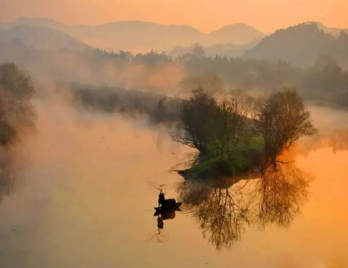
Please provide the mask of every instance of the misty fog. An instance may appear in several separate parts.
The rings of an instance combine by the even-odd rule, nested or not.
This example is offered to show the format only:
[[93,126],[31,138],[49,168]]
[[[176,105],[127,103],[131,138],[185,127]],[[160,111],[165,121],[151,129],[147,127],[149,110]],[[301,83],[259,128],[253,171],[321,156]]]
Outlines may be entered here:
[[[98,25],[70,24],[48,19],[22,19],[0,24],[0,238],[0,266],[12,268],[137,267],[230,267],[232,263],[237,267],[344,267],[348,265],[346,243],[348,239],[346,228],[348,222],[346,205],[348,141],[348,29],[330,28],[319,22],[304,22],[266,34],[254,27],[243,23],[230,24],[206,33],[188,25],[173,25],[139,21],[121,21]],[[266,138],[273,135],[281,140],[273,149],[273,162],[268,162]],[[184,177],[190,172],[209,174],[203,179]],[[262,119],[268,104],[270,108],[269,118]],[[284,100],[284,108],[271,100]],[[234,171],[222,177],[215,175],[226,171]],[[160,203],[159,194],[165,194],[167,199]],[[212,146],[220,153],[212,156]],[[250,169],[238,169],[240,163]],[[253,166],[252,157],[260,161]],[[175,209],[166,207],[175,202]]]

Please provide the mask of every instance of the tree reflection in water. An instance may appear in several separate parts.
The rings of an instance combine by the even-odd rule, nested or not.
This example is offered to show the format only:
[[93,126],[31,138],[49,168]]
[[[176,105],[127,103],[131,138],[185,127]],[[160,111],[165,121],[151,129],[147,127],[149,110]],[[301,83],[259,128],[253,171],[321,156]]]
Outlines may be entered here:
[[4,157],[0,158],[0,204],[5,196],[10,195],[14,192],[15,180],[15,176],[14,171],[12,167],[12,158],[7,155]]
[[301,208],[307,199],[309,183],[309,180],[302,171],[296,168],[285,167],[281,170],[277,170],[265,173],[265,174],[258,182],[259,203],[258,214],[258,222],[264,225],[269,223],[273,223],[279,226],[288,227],[296,216],[301,212]]
[[285,165],[275,169],[266,171],[264,174],[244,180],[221,180],[217,181],[187,180],[181,183],[177,188],[179,195],[185,206],[185,209],[192,211],[193,216],[198,220],[204,237],[219,250],[223,248],[230,248],[235,242],[240,240],[246,226],[253,225],[264,227],[267,225],[272,224],[282,227],[288,227],[294,219],[301,211],[301,209],[307,199],[308,192],[309,180],[302,171],[291,165]]

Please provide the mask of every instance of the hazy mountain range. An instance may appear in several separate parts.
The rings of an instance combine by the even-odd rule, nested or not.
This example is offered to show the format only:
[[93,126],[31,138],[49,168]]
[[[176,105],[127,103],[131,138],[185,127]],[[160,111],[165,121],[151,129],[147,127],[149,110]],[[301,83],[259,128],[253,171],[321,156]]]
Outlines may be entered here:
[[[177,43],[173,41],[172,45],[177,47],[171,51],[170,55],[152,51],[144,54],[134,54],[126,52],[110,53],[96,49],[60,30],[36,25],[4,25],[0,31],[0,62],[13,62],[24,68],[34,79],[43,92],[54,83],[103,86],[159,92],[173,96],[178,93],[178,86],[184,77],[214,74],[221,78],[228,88],[266,92],[270,92],[286,86],[298,88],[302,96],[309,100],[331,103],[346,106],[348,102],[348,35],[342,30],[331,32],[330,28],[325,28],[315,23],[305,23],[277,31],[269,36],[263,37],[261,41],[242,45],[219,43],[215,45],[195,45],[178,47]],[[181,57],[175,58],[175,53],[179,55],[186,54]]]
[[[348,70],[348,35],[346,30],[331,30],[323,25],[315,23],[305,23],[282,30],[278,30],[273,34],[264,38],[254,47],[244,53],[244,57],[248,59],[261,59],[275,61],[282,60],[287,62],[294,66],[303,67],[309,67],[313,65],[319,56],[324,55],[333,57],[341,67]],[[337,34],[330,34],[334,31]]]
[[207,34],[203,33],[192,27],[184,25],[163,25],[150,22],[134,21],[123,21],[94,26],[88,25],[72,25],[66,24],[49,19],[32,19],[22,18],[13,22],[1,25],[0,27],[7,29],[19,25],[26,25],[34,27],[43,27],[61,31],[78,40],[90,46],[117,52],[121,50],[136,52],[144,52],[153,49],[160,52],[169,50],[177,46],[189,46],[194,43],[199,43],[206,46],[225,43],[237,45],[246,44],[251,42],[264,36],[262,32],[252,27],[245,24],[235,24],[226,26]]
[[41,49],[65,49],[63,48],[72,49],[76,49],[81,50],[89,48],[89,46],[70,36],[62,32],[57,30],[44,27],[34,27],[27,25],[18,25],[11,28],[7,29],[0,30],[0,42],[21,42],[27,46],[30,46]]
[[265,35],[261,32],[245,24],[237,24],[225,26],[218,30],[205,34],[194,28],[184,25],[162,25],[150,22],[132,21],[124,21],[94,26],[86,25],[69,25],[49,19],[23,19],[0,25],[0,43],[7,43],[6,47],[9,47],[8,43],[19,42],[28,47],[50,50],[64,49],[81,50],[92,48],[98,48],[115,52],[121,51],[147,52],[153,49],[159,52],[165,51],[174,57],[183,54],[190,53],[194,44],[202,44],[206,56],[242,57],[246,59],[255,59],[275,61],[285,61],[296,67],[309,67],[314,65],[320,55],[332,56],[343,69],[348,69],[348,37],[346,29],[329,28],[318,22],[308,22],[277,31],[270,35]]

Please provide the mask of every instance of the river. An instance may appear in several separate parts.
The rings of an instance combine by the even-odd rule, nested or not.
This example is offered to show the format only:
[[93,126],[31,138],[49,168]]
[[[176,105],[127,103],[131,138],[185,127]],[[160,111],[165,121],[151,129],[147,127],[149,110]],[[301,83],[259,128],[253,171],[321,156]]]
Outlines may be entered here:
[[[5,194],[0,206],[0,268],[48,268],[175,267],[257,267],[261,268],[278,267],[329,268],[348,267],[348,180],[347,147],[341,130],[348,126],[348,113],[327,108],[313,108],[314,123],[327,137],[318,136],[306,139],[298,145],[295,155],[296,165],[310,177],[308,195],[300,210],[287,227],[272,224],[261,227],[253,224],[243,224],[240,238],[229,246],[218,249],[209,240],[209,234],[204,234],[199,221],[191,211],[176,212],[174,219],[164,221],[164,227],[159,236],[153,207],[157,205],[157,192],[149,184],[161,184],[174,185],[167,191],[167,197],[179,198],[175,186],[183,179],[171,170],[184,160],[188,150],[172,142],[165,127],[148,126],[146,120],[84,112],[73,108],[60,99],[37,103],[38,118],[36,134],[23,140],[16,153],[16,180],[11,194]],[[341,135],[334,134],[339,128]]]

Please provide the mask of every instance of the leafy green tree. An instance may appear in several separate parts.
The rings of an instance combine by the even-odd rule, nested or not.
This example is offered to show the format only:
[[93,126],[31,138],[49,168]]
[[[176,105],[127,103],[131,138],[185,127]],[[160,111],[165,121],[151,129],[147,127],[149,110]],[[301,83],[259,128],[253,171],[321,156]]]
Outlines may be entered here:
[[203,89],[193,90],[192,95],[188,101],[183,101],[181,108],[181,120],[179,130],[173,134],[173,140],[197,149],[201,154],[216,158],[222,161],[230,160],[235,152],[246,144],[247,144],[250,137],[246,128],[247,120],[247,112],[237,98],[233,98],[219,102]]
[[174,132],[172,135],[173,140],[198,150],[202,153],[208,153],[209,149],[209,141],[212,131],[214,131],[214,116],[217,106],[216,100],[201,89],[197,89],[192,91],[192,95],[188,101],[183,101],[181,107],[181,120],[178,131]]

